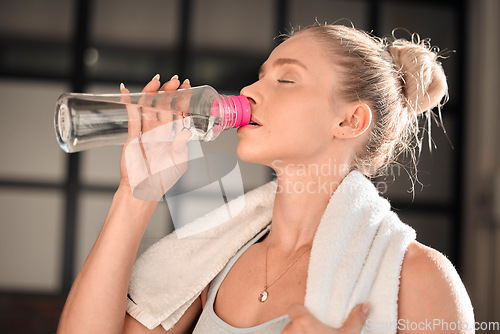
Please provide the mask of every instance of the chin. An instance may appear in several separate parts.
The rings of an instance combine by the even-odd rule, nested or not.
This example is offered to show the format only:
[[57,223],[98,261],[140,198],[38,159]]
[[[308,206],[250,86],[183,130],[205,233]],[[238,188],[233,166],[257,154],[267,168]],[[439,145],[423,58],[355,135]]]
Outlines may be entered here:
[[268,159],[265,158],[265,153],[261,150],[254,147],[245,147],[243,144],[242,146],[241,141],[238,144],[236,152],[239,159],[245,162],[258,164],[265,165],[269,166]]
[[242,147],[241,142],[240,142],[237,147],[236,152],[239,159],[245,162],[254,163],[256,163],[257,158],[258,154],[257,154],[256,150],[252,150],[251,148]]

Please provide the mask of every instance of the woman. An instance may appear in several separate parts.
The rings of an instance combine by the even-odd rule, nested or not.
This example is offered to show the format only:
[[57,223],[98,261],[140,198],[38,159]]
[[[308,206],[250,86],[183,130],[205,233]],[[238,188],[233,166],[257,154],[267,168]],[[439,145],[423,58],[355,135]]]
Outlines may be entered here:
[[[242,160],[271,166],[277,175],[271,221],[268,229],[251,238],[213,282],[208,284],[168,332],[232,332],[262,324],[250,332],[317,333],[360,333],[368,314],[382,311],[377,299],[369,297],[385,278],[373,273],[374,279],[358,288],[368,291],[350,302],[333,327],[320,320],[322,312],[335,314],[336,308],[311,311],[303,306],[309,295],[308,269],[314,258],[311,249],[313,245],[332,199],[345,189],[346,182],[361,175],[374,176],[402,153],[411,149],[417,133],[416,115],[428,113],[446,96],[447,87],[444,73],[433,52],[423,43],[397,40],[389,44],[352,28],[330,25],[308,27],[294,34],[275,49],[261,68],[258,81],[240,91],[251,102],[253,124],[238,129],[239,142],[237,152]],[[149,330],[126,313],[126,295],[137,248],[148,221],[156,206],[155,202],[143,202],[132,197],[125,164],[122,158],[122,178],[103,228],[68,297],[59,326],[59,333],[165,333],[165,328],[158,326]],[[391,286],[397,294],[391,305],[402,324],[385,332],[420,330],[442,333],[443,327],[412,328],[411,324],[432,323],[436,318],[448,323],[468,323],[456,331],[467,332],[474,320],[469,298],[459,277],[452,265],[442,254],[413,240],[410,232],[406,242],[399,242],[403,250],[392,263],[397,265],[396,280]],[[180,131],[171,147],[172,162],[178,162],[183,155],[189,133]],[[160,89],[174,90],[181,84],[175,76]],[[157,91],[161,86],[156,76],[143,91]],[[367,323],[367,330],[380,330],[382,324]],[[212,322],[206,314],[211,309],[219,320]],[[383,264],[387,255],[371,256]],[[339,217],[346,222],[364,220]],[[187,79],[179,88],[190,87]],[[329,166],[327,172],[314,166]],[[327,282],[325,286],[333,286],[336,282]],[[133,293],[129,302],[135,304]],[[355,233],[363,234],[364,228]]]

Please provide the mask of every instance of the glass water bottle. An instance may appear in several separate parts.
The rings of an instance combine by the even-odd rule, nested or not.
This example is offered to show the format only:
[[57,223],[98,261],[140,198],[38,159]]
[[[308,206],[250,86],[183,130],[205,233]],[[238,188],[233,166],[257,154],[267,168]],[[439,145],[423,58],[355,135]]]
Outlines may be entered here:
[[[178,126],[179,122],[173,122],[182,118],[182,126],[187,128],[194,134],[193,138],[204,141],[210,141],[214,139],[224,130],[246,125],[250,122],[251,112],[248,100],[245,96],[221,95],[213,88],[209,86],[199,86],[170,92],[162,91],[151,93],[105,94],[68,93],[61,95],[57,102],[55,116],[55,129],[58,142],[61,148],[68,153],[75,152],[108,145],[120,145],[125,143],[128,137],[129,114],[131,109],[136,110],[139,117],[139,122],[144,122],[146,113],[149,117],[156,114],[157,119],[171,120],[172,126]],[[175,129],[170,133],[175,134]]]

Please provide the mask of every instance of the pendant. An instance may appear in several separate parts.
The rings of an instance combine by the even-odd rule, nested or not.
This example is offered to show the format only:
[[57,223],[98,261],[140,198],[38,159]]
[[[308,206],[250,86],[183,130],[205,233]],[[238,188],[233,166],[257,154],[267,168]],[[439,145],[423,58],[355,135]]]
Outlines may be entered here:
[[268,292],[266,291],[267,287],[266,287],[263,292],[260,293],[259,300],[261,302],[265,302],[267,300],[268,296]]

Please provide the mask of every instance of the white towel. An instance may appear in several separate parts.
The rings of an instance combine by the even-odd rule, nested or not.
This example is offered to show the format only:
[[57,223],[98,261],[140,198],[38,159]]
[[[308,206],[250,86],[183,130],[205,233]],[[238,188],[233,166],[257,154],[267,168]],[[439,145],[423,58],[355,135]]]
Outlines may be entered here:
[[[390,209],[389,202],[380,196],[374,185],[358,171],[353,171],[346,176],[329,201],[313,240],[307,279],[305,306],[321,321],[332,327],[341,327],[353,307],[360,303],[369,302],[372,306],[368,324],[364,329],[365,333],[375,332],[383,327],[385,333],[396,333],[399,280],[403,258],[408,246],[416,237],[415,231],[401,221]],[[218,274],[233,255],[249,240],[269,225],[271,219],[276,185],[273,181],[244,195],[244,209],[237,216],[224,221],[219,217],[227,217],[227,210],[224,206],[173,232],[148,249],[136,262],[131,276],[127,312],[151,330],[160,324],[167,330],[173,326],[211,280]],[[193,234],[197,229],[205,232]],[[191,235],[182,238],[178,235]],[[234,200],[243,201],[242,197]],[[206,225],[213,227],[207,230]]]

